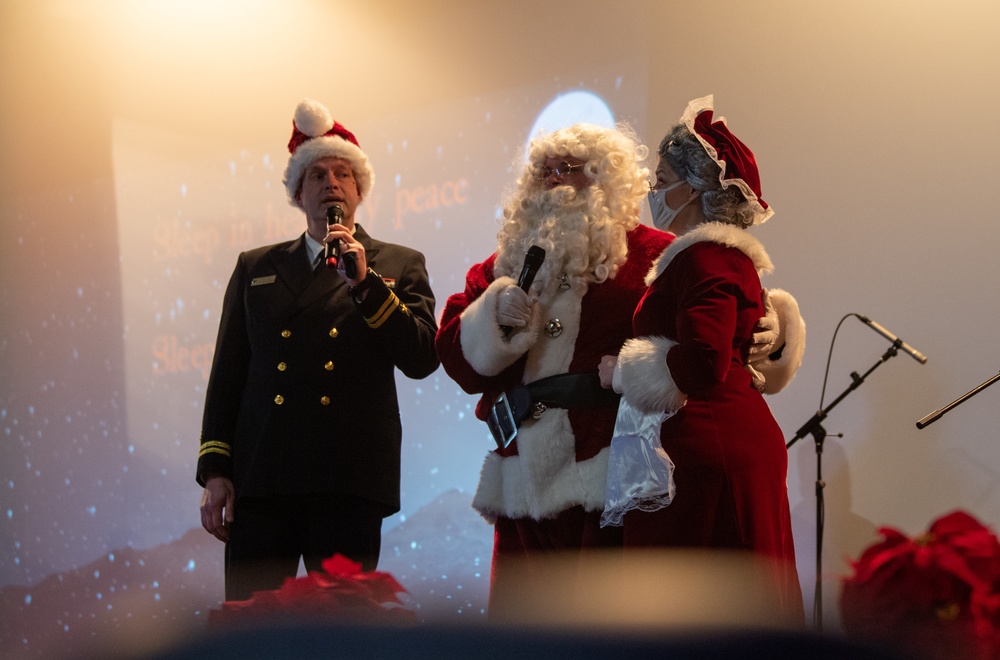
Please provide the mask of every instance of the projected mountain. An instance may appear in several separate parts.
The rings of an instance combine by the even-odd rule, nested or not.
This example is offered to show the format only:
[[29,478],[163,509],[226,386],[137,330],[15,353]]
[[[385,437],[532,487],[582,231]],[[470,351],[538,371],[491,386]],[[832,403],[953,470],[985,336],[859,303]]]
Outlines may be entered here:
[[[114,647],[118,653],[149,651],[204,630],[209,610],[219,607],[223,593],[223,545],[200,529],[193,529],[176,541],[145,550],[123,548],[75,570],[54,574],[32,587],[7,587],[0,592],[0,609],[4,614],[0,623],[0,656],[80,656],[87,652]],[[420,620],[439,622],[482,622],[485,617],[493,530],[470,508],[471,495],[455,490],[445,493],[384,535],[379,570],[390,573],[409,591],[411,604]]]

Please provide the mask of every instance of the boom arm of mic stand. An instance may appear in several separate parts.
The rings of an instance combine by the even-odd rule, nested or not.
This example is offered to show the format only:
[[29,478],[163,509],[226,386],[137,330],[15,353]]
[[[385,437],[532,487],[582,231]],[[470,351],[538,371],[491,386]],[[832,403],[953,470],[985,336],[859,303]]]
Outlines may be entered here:
[[1000,379],[999,373],[968,392],[954,401],[942,408],[934,411],[916,422],[916,427],[921,430],[935,421],[952,409],[991,385]]
[[[786,449],[791,447],[795,442],[809,434],[822,430],[821,423],[830,411],[851,392],[858,388],[864,381],[877,367],[898,354],[898,344],[893,344],[870,369],[860,376],[855,372],[851,373],[852,382],[850,386],[825,408],[819,411],[804,425],[798,430],[795,436],[786,445]],[[817,437],[818,441],[822,441],[822,437]],[[825,437],[825,430],[822,435]]]

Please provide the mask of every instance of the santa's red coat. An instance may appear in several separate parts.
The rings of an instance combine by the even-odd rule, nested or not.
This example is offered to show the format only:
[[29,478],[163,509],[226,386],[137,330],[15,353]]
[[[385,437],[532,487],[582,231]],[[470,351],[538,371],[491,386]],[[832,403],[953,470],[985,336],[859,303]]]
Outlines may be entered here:
[[[644,278],[655,260],[671,242],[672,235],[641,225],[627,233],[628,255],[614,278],[595,285],[579,280],[561,288],[558,275],[537,284],[538,297],[529,327],[515,330],[509,337],[502,332],[496,317],[497,295],[514,281],[511,277],[494,277],[495,255],[468,270],[465,290],[448,298],[435,344],[444,369],[466,392],[482,394],[475,414],[484,420],[497,396],[512,386],[563,373],[596,373],[602,356],[617,354],[625,340],[632,336],[632,315],[646,288]],[[549,409],[537,420],[529,417],[521,426],[516,440],[506,449],[492,451],[486,456],[473,505],[487,520],[494,521],[499,517],[545,519],[578,505],[591,512],[603,510],[608,452],[617,412],[616,407],[595,408]],[[558,320],[562,332],[555,336],[546,331],[550,321]]]

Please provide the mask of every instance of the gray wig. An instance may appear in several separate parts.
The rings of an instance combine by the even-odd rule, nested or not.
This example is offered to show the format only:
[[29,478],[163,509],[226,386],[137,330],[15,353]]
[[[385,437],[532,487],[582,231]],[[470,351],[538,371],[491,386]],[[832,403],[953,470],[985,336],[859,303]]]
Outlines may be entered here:
[[720,179],[720,166],[706,153],[705,148],[684,124],[676,124],[662,140],[658,149],[658,155],[663,158],[679,177],[701,193],[700,200],[702,210],[707,220],[720,222],[737,226],[745,229],[753,225],[755,216],[754,210],[738,187],[734,186],[723,188]]

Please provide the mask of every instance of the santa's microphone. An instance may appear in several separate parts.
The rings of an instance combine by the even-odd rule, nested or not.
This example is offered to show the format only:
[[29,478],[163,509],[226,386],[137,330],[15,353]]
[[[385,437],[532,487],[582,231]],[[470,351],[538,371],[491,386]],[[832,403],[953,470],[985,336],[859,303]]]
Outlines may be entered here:
[[[336,268],[340,259],[343,259],[344,267],[344,272],[349,279],[354,279],[357,274],[357,267],[356,256],[353,252],[348,252],[341,255],[340,249],[341,241],[337,240],[325,243],[325,259],[328,267],[332,268]],[[342,207],[338,204],[334,204],[327,208],[328,231],[333,224],[343,224],[344,216]]]
[[[537,273],[545,258],[546,253],[544,249],[533,244],[527,251],[522,269],[517,282],[519,288],[527,293]],[[509,334],[513,331],[513,327],[501,325],[501,329],[505,334]]]

